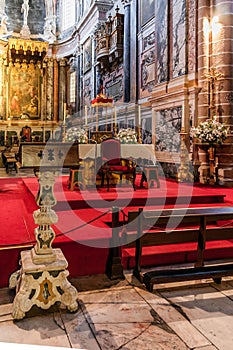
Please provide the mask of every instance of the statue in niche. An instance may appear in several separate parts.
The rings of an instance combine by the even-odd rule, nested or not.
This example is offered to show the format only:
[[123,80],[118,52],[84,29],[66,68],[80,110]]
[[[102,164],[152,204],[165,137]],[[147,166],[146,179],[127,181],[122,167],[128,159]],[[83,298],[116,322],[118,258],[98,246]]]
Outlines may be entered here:
[[29,0],[24,0],[21,8],[21,13],[23,13],[24,19],[24,26],[27,26],[27,21],[29,9]]
[[54,23],[51,21],[46,20],[48,21],[45,23],[44,30],[44,36],[43,36],[45,40],[46,40],[50,43],[53,43],[56,39],[56,37]]
[[7,20],[8,17],[5,15],[4,14],[1,20],[0,29],[0,36],[4,36],[4,35],[8,34],[7,25],[8,24],[9,24]]

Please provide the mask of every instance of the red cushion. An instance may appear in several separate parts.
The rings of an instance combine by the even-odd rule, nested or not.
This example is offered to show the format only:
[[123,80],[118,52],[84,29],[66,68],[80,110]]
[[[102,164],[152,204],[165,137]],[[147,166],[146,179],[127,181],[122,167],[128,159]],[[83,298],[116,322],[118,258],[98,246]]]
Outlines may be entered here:
[[108,165],[120,165],[121,163],[119,158],[114,158],[116,159],[112,159],[108,161]]
[[127,172],[132,171],[132,169],[126,166],[119,166],[115,165],[117,166],[111,166],[109,167],[109,171],[118,171]]

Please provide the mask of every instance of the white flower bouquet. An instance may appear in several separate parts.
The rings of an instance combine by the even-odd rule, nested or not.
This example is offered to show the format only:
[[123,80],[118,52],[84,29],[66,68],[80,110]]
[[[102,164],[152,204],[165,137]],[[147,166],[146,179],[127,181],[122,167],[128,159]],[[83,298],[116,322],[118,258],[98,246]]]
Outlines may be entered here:
[[85,130],[78,127],[71,127],[66,131],[65,140],[67,142],[76,142],[84,144],[84,143],[88,143],[88,138]]
[[191,134],[192,136],[197,138],[203,143],[207,143],[211,146],[218,145],[216,144],[220,145],[226,140],[229,129],[226,125],[217,121],[216,116],[214,116],[213,119],[209,119],[205,121],[200,123],[196,128],[194,126],[191,130]]
[[121,143],[126,144],[137,144],[137,134],[135,130],[133,129],[128,128],[126,129],[120,129],[118,133],[116,138],[119,139]]

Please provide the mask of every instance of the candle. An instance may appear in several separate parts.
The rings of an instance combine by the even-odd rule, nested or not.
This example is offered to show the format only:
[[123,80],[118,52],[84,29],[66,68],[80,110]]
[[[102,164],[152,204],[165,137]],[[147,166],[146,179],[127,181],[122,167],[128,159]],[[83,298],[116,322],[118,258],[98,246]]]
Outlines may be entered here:
[[117,121],[117,113],[116,106],[114,106],[114,121],[116,127]]
[[88,125],[88,118],[87,111],[87,107],[85,104],[85,125]]
[[185,125],[185,103],[183,103],[182,108],[182,127],[186,126]]
[[139,105],[138,108],[138,125],[141,126],[141,105]]
[[63,121],[65,125],[66,113],[66,103],[64,103],[64,107],[63,120]]

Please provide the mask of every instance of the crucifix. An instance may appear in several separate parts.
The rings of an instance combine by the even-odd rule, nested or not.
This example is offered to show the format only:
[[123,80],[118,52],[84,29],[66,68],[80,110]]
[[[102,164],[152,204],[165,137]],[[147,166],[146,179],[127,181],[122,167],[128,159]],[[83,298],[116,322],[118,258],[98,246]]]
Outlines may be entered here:
[[215,91],[216,86],[215,85],[216,81],[217,81],[223,77],[223,74],[220,72],[214,67],[210,67],[209,72],[203,75],[208,80],[209,88],[209,119],[212,119],[215,114],[216,116],[216,103],[215,99],[216,91]]

